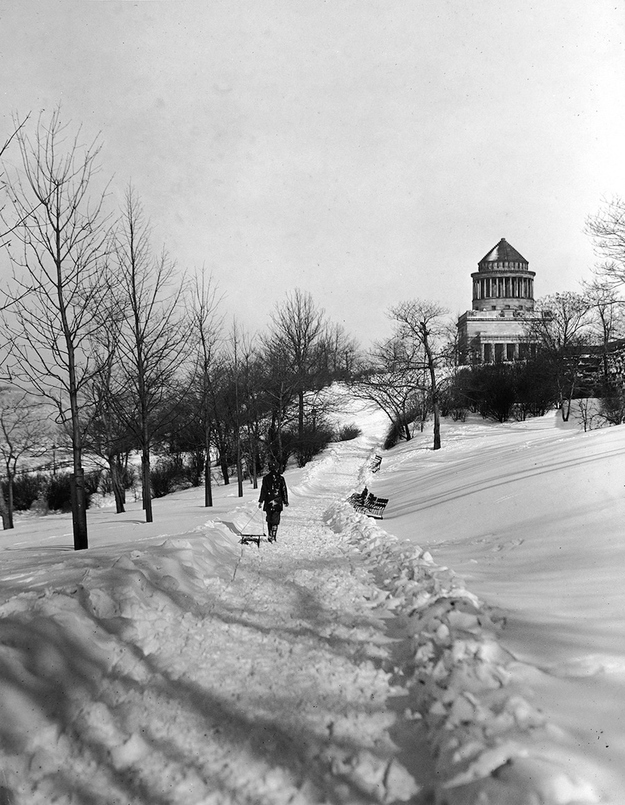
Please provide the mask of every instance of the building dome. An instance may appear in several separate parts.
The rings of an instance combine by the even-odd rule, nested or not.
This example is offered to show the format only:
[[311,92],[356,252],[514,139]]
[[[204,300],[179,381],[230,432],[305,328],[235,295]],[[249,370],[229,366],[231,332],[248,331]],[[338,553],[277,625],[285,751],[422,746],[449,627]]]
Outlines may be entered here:
[[528,261],[513,247],[503,238],[502,238],[497,245],[490,250],[478,263],[478,268],[480,272],[484,271],[503,270],[526,270],[529,265]]
[[523,312],[531,312],[534,308],[534,296],[533,281],[535,273],[529,270],[529,262],[503,238],[478,262],[478,271],[472,274],[473,284],[473,311],[496,311]]

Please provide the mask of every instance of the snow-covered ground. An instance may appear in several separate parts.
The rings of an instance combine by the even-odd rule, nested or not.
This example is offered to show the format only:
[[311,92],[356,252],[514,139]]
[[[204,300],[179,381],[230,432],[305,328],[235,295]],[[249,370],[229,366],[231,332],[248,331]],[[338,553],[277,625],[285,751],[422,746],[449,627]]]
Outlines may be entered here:
[[[385,417],[344,400],[345,422],[359,422],[363,436],[331,447],[305,469],[286,472],[291,500],[275,543],[240,545],[237,530],[254,531],[258,491],[246,485],[241,500],[235,486],[217,488],[214,509],[203,508],[203,490],[190,490],[154,501],[155,523],[144,524],[139,503],[120,516],[110,508],[89,511],[90,550],[73,552],[70,516],[22,517],[14,531],[0,533],[0,805],[76,804],[185,805],[363,803],[510,805],[618,803],[625,802],[625,610],[624,603],[625,427],[583,433],[561,424],[555,415],[508,425],[444,422],[442,451],[431,452],[429,432],[386,452],[376,475],[367,468],[386,427]],[[344,499],[363,486],[391,499],[383,522],[357,515]]]

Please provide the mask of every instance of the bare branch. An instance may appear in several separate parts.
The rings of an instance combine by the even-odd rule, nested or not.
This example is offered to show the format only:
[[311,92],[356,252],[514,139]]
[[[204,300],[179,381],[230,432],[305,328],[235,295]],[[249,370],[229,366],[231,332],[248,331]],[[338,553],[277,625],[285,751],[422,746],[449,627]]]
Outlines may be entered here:
[[596,253],[604,262],[598,267],[598,271],[609,281],[618,285],[625,283],[625,201],[617,195],[610,199],[604,200],[603,205],[596,215],[588,217],[586,221],[586,231],[592,239]]

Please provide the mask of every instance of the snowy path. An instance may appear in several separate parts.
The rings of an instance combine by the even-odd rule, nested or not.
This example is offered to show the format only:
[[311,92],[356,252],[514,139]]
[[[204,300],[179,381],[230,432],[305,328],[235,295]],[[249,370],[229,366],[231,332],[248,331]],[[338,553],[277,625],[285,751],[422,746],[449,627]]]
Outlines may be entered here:
[[[386,707],[390,680],[380,667],[385,640],[383,623],[369,614],[365,598],[370,591],[366,578],[346,555],[321,520],[323,505],[312,499],[293,506],[285,516],[277,545],[245,546],[233,580],[214,597],[207,617],[189,616],[162,624],[161,639],[169,651],[158,653],[150,672],[158,670],[159,683],[150,682],[148,695],[141,689],[128,689],[124,697],[124,718],[135,724],[148,723],[154,733],[153,710],[161,715],[161,731],[141,738],[153,748],[132,771],[141,775],[147,794],[145,802],[175,802],[238,803],[385,802],[385,784],[398,786],[399,773],[388,768],[394,749],[386,733],[393,720]],[[175,778],[182,778],[174,792],[167,791]],[[175,734],[168,736],[168,724],[176,723]]]
[[[151,805],[235,805],[404,802],[418,791],[414,781],[397,760],[398,748],[388,735],[396,720],[388,700],[396,691],[384,666],[389,652],[384,620],[372,612],[376,589],[362,559],[322,521],[330,493],[338,501],[352,489],[368,449],[363,445],[336,449],[311,467],[303,485],[291,490],[292,505],[285,513],[276,544],[238,546],[231,538],[224,548],[231,559],[228,572],[210,582],[197,578],[205,532],[214,543],[214,524],[193,529],[200,539],[172,538],[155,550],[138,542],[136,550],[103,558],[89,551],[74,555],[75,571],[59,566],[61,585],[32,593],[28,585],[46,576],[45,566],[30,574],[21,569],[10,578],[15,588],[1,608],[4,653],[0,653],[0,669],[5,680],[30,675],[30,703],[20,699],[21,692],[6,685],[0,690],[0,736],[14,751],[3,758],[4,788],[0,776],[0,804],[35,805],[46,802]],[[181,583],[180,567],[188,569],[189,579]],[[29,724],[22,720],[29,709],[33,713]]]
[[386,732],[393,720],[386,708],[389,686],[387,674],[380,669],[385,641],[383,623],[369,614],[364,597],[370,592],[367,583],[321,523],[322,506],[312,500],[289,511],[277,545],[246,546],[232,583],[216,599],[209,618],[184,638],[202,641],[203,652],[191,651],[195,666],[186,668],[185,679],[196,691],[205,711],[190,745],[202,745],[201,779],[225,794],[214,795],[214,803],[231,802],[269,803],[306,802],[328,801],[373,802],[385,799],[364,794],[385,791],[384,778],[389,782],[388,765],[394,750]]

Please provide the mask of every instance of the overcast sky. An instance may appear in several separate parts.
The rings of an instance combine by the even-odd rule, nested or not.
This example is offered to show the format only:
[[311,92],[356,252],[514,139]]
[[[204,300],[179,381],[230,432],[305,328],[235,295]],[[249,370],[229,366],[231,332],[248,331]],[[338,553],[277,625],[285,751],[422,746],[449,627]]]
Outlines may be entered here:
[[[131,180],[154,226],[154,246],[165,244],[181,269],[207,268],[225,297],[221,310],[251,332],[264,328],[272,308],[296,287],[309,291],[325,311],[365,345],[391,331],[384,311],[404,298],[436,300],[456,315],[471,307],[471,275],[480,259],[504,236],[531,264],[537,297],[559,290],[576,290],[595,262],[584,218],[597,211],[603,198],[625,194],[625,6],[616,0],[281,0],[171,0],[167,2],[0,2],[0,140],[11,132],[11,114],[50,112],[60,102],[64,118],[103,138],[102,172],[113,177],[111,204],[117,204]],[[7,276],[6,257],[0,256],[0,275]]]

